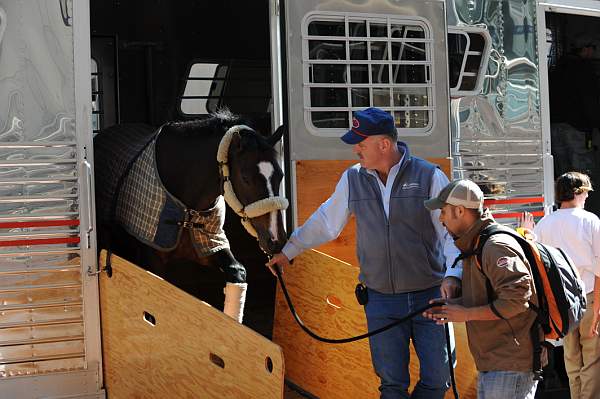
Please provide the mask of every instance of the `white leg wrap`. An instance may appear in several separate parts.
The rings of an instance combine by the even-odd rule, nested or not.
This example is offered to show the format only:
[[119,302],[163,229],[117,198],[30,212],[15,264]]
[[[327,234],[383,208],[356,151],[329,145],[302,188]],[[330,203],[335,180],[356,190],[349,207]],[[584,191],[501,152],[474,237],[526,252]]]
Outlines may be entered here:
[[224,313],[240,323],[242,323],[244,307],[245,303],[247,287],[247,283],[231,283],[227,282],[224,290],[225,296],[225,300],[223,312]]

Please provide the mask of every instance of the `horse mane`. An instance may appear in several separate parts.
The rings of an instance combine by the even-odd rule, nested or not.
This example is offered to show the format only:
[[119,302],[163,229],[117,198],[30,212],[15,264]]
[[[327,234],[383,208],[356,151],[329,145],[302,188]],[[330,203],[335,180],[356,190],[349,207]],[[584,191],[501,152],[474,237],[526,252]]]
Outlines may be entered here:
[[206,118],[186,121],[176,121],[167,123],[166,125],[173,128],[171,131],[174,131],[183,136],[195,136],[199,134],[206,135],[213,134],[221,136],[231,127],[237,125],[246,125],[253,128],[253,124],[240,116],[231,112],[228,108],[222,108],[211,114]]

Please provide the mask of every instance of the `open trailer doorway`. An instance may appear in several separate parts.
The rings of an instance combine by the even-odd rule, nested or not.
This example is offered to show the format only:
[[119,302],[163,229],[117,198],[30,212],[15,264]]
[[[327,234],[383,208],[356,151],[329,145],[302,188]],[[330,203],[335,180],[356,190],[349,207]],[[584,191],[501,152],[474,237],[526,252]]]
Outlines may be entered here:
[[[567,171],[578,171],[588,174],[596,187],[600,179],[600,165],[597,160],[600,153],[600,91],[600,53],[597,48],[600,43],[600,9],[598,5],[587,2],[571,2],[567,5],[552,1],[540,3],[538,10],[538,38],[540,45],[540,76],[542,83],[540,87],[543,111],[542,118],[544,140],[550,147],[553,161],[545,164],[545,192],[549,199],[548,208],[552,207],[554,179]],[[550,364],[545,369],[545,377],[538,387],[537,397],[550,398],[570,398],[569,383],[565,367],[562,341],[559,341],[549,353]],[[600,195],[591,192],[585,206],[587,210],[600,215]],[[547,76],[547,85],[543,81]]]
[[[600,184],[600,164],[598,160],[600,153],[600,51],[600,16],[581,15],[552,12],[547,12],[545,17],[547,30],[548,58],[548,71],[550,118],[551,146],[554,163],[554,178],[568,171],[579,171],[589,175],[594,185]],[[598,215],[600,214],[600,195],[591,193],[586,203],[586,209]]]
[[[224,107],[253,121],[260,131],[271,131],[271,99],[269,2],[265,0],[250,3],[231,0],[216,2],[201,2],[190,0],[171,2],[151,2],[143,1],[111,2],[90,0],[90,27],[92,58],[93,131],[97,132],[116,123],[143,123],[157,127],[168,121],[200,119]],[[241,225],[238,216],[228,208],[225,226],[232,251],[248,272],[248,288],[244,324],[267,337],[271,336],[275,292],[275,281],[265,267],[266,257]],[[190,262],[177,262],[169,266],[168,281],[221,310],[224,300],[223,287],[225,283],[223,273],[216,269],[201,267]]]

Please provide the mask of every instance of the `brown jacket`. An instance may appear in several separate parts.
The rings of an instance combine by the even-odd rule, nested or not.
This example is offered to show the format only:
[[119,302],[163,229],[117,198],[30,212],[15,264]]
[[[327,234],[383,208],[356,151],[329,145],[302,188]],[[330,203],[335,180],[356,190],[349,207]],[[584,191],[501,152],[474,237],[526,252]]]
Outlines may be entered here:
[[[533,362],[533,348],[530,332],[536,316],[535,312],[529,308],[528,300],[537,305],[537,296],[533,295],[535,288],[531,275],[530,266],[526,263],[524,254],[519,244],[514,238],[504,234],[490,236],[483,248],[481,269],[477,267],[475,255],[463,260],[462,296],[458,301],[465,307],[475,307],[490,304],[492,311],[502,318],[498,320],[466,322],[469,346],[477,367],[478,371],[531,371]],[[466,233],[455,241],[456,246],[463,252],[474,251],[480,230],[495,222],[487,210],[480,220]],[[491,286],[491,304],[486,285],[486,275]]]

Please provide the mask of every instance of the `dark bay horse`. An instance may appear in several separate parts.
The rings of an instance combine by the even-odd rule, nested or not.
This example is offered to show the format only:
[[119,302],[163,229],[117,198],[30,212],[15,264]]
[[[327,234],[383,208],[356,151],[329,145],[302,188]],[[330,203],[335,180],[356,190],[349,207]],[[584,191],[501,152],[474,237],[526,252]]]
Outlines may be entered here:
[[261,249],[268,254],[279,253],[286,240],[281,211],[287,207],[287,200],[277,196],[283,175],[274,145],[281,139],[284,129],[280,128],[270,136],[262,136],[249,127],[239,117],[223,110],[204,120],[166,123],[159,130],[143,125],[118,125],[100,132],[94,140],[96,201],[99,248],[106,248],[160,276],[166,276],[166,265],[174,261],[192,261],[200,265],[216,267],[224,272],[226,283],[224,312],[241,322],[246,288],[246,269],[233,256],[223,230],[224,214],[224,198],[233,210],[240,215],[248,232],[256,236]]

